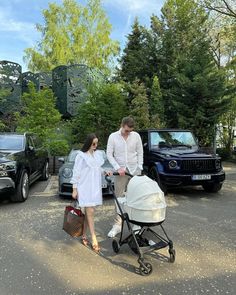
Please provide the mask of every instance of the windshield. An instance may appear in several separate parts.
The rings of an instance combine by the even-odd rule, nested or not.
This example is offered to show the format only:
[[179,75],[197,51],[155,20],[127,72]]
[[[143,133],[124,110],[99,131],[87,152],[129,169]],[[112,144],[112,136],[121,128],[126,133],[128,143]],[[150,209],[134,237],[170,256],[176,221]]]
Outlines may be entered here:
[[77,154],[78,154],[79,150],[74,150],[72,151],[71,151],[68,157],[68,161],[70,162],[74,162]]
[[24,137],[20,135],[0,135],[0,150],[22,150],[24,147]]
[[197,145],[195,140],[191,132],[187,131],[154,131],[156,132],[151,132],[151,148],[174,147],[184,147],[189,148]]

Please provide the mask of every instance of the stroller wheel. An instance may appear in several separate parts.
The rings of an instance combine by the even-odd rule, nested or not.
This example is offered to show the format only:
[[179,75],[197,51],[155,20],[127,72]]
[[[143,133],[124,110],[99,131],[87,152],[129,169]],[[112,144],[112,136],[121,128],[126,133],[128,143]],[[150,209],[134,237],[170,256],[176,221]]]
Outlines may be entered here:
[[169,252],[170,256],[169,261],[172,263],[176,262],[175,261],[176,252],[175,249],[170,249]]
[[117,253],[119,252],[120,248],[119,242],[115,239],[113,239],[112,243],[112,247],[114,252]]
[[142,262],[144,263],[140,264],[140,266],[139,270],[141,275],[143,276],[147,276],[151,274],[152,272],[152,265],[150,263],[146,263]]

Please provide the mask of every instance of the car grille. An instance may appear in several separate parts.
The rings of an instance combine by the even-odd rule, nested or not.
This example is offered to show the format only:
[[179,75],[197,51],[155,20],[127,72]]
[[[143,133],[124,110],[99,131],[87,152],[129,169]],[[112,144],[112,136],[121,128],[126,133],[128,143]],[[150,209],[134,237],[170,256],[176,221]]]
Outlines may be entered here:
[[197,171],[201,172],[212,171],[212,170],[214,171],[216,170],[215,165],[215,160],[213,159],[198,159],[194,160],[183,160],[182,163],[181,167],[183,171]]

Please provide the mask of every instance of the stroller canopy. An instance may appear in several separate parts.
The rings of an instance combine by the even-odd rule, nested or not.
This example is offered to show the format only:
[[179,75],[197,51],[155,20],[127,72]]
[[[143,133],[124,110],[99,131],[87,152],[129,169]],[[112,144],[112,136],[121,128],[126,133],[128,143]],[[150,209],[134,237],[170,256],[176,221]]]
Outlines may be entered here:
[[141,210],[154,210],[164,208],[166,208],[166,204],[164,194],[163,192],[158,185],[156,181],[153,180],[146,176],[135,176],[131,178],[127,187],[126,204],[129,207]]

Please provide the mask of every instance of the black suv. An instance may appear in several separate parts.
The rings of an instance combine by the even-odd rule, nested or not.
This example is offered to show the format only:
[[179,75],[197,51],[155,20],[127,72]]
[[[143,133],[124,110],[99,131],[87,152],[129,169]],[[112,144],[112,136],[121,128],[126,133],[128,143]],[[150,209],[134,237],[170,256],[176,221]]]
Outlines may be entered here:
[[28,133],[21,134],[15,133],[0,133],[0,192],[11,191],[11,200],[17,202],[23,202],[28,198],[29,190],[29,186],[35,181],[40,178],[43,180],[47,180],[49,176],[48,166],[49,160],[48,153],[41,145],[39,140],[36,135]]
[[162,190],[166,193],[168,188],[173,187],[178,187],[190,185],[202,185],[203,189],[208,192],[216,192],[220,190],[225,179],[225,175],[221,163],[221,158],[214,154],[208,154],[200,151],[199,147],[195,138],[190,130],[170,129],[149,129],[139,131],[143,143],[144,151],[144,172],[159,183]]

